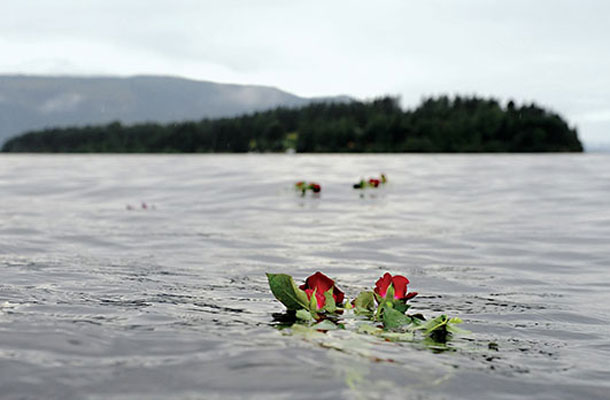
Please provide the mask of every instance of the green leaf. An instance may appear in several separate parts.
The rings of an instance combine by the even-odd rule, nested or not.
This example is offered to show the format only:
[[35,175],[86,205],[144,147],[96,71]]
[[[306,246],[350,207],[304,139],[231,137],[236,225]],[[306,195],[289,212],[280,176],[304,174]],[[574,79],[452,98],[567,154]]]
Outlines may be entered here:
[[385,299],[391,301],[395,300],[394,299],[395,290],[394,289],[393,284],[390,284],[386,292]]
[[394,300],[393,303],[393,308],[400,312],[404,314],[410,307],[410,305],[405,302],[407,301],[401,300]]
[[375,311],[375,302],[374,293],[371,291],[364,291],[359,294],[354,301],[354,306],[357,311]]
[[408,316],[412,319],[411,320],[412,328],[414,328],[426,322],[426,321],[423,315],[418,313],[419,314],[413,314]]
[[389,341],[395,342],[406,341],[410,341],[414,340],[414,334],[412,331],[402,332],[388,332],[384,331],[378,335],[381,337]]
[[[426,324],[427,328],[425,331],[425,334],[428,338],[437,343],[442,344],[446,343],[449,338],[450,338],[451,334],[447,329],[447,325],[448,319],[445,315],[440,315],[442,316],[438,317]],[[436,324],[432,323],[436,322]]]
[[447,326],[447,330],[452,333],[455,334],[464,334],[462,335],[470,334],[471,332],[467,330],[451,325],[448,324]]
[[302,309],[300,309],[296,311],[296,318],[303,321],[308,322],[312,322],[315,320],[314,318],[308,310]]
[[311,327],[317,330],[322,331],[334,330],[339,329],[338,326],[331,321],[327,319],[324,319]]
[[430,334],[434,331],[443,330],[446,328],[446,325],[449,320],[446,315],[443,314],[417,327],[418,330],[424,330],[426,334]]
[[362,324],[358,326],[357,333],[370,335],[375,336],[391,341],[395,342],[402,341],[412,341],[414,338],[414,334],[412,331],[402,332],[388,332],[369,324]]
[[395,329],[411,324],[412,318],[408,316],[393,308],[386,305],[383,310],[382,314],[382,318],[384,329]]
[[459,328],[454,325],[464,323],[461,319],[457,317],[450,318],[447,324],[447,330],[452,333],[457,334],[470,334],[471,332],[467,330],[460,328]]
[[317,301],[316,296],[317,289],[314,289],[313,293],[312,293],[310,298],[308,302],[308,308],[311,313],[317,313],[318,309],[318,305]]
[[317,340],[325,338],[325,334],[317,330],[304,325],[298,324],[293,324],[291,328],[291,333],[294,335],[298,335],[308,340]]
[[423,329],[427,337],[438,343],[445,343],[450,338],[452,334],[469,333],[469,332],[456,327],[452,324],[461,323],[461,319],[457,318],[453,318],[449,319],[446,315],[441,315],[415,328],[418,329]]
[[292,277],[286,274],[272,274],[266,273],[272,294],[289,310],[307,309],[309,305],[306,293],[297,287]]
[[377,335],[382,332],[384,332],[382,330],[372,325],[368,324],[362,324],[358,326],[357,332],[359,333],[373,335]]
[[326,292],[324,294],[325,300],[325,304],[323,308],[323,310],[327,311],[329,313],[335,313],[336,309],[336,304],[332,294],[333,294],[333,287]]

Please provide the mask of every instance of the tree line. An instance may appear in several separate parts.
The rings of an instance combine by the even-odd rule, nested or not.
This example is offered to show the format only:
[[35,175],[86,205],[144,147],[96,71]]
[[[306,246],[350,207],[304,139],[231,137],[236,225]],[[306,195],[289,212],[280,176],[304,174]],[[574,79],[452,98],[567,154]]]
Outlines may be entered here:
[[410,110],[402,110],[396,97],[384,97],[365,102],[357,101],[338,103],[314,103],[298,108],[283,107],[236,117],[167,124],[146,123],[127,126],[118,122],[97,126],[54,128],[26,133],[7,141],[2,148],[2,152],[84,152],[127,153],[168,152],[188,153],[201,152],[283,152],[291,150],[298,152],[493,152],[581,152],[583,148],[575,129],[570,127],[559,115],[533,104],[516,105],[512,100],[504,106],[497,100],[475,97],[440,97],[423,99],[419,106]]

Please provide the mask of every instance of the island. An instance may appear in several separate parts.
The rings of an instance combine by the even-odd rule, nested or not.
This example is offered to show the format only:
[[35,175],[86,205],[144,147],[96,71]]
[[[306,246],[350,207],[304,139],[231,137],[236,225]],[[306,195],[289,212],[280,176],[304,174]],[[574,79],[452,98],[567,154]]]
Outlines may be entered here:
[[51,128],[25,133],[9,140],[2,147],[2,152],[95,153],[181,153],[232,152],[362,153],[405,152],[431,153],[488,152],[582,152],[583,148],[576,131],[558,114],[533,104],[516,105],[512,100],[505,104],[493,98],[454,96],[427,97],[416,108],[402,110],[398,98],[386,96],[368,101],[318,102],[298,107],[282,107],[235,117],[163,124],[151,123],[128,125],[117,122],[95,126]]

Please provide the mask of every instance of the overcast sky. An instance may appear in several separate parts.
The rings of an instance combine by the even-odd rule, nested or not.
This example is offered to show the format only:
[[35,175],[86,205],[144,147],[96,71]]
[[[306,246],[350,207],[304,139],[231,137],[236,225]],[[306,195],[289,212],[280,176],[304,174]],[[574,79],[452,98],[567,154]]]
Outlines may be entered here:
[[537,103],[561,113],[579,129],[580,136],[587,144],[610,143],[610,1],[606,0],[362,0],[130,0],[2,0],[0,7],[0,73],[95,75],[159,74],[222,82],[271,85],[302,96],[347,94],[359,98],[368,98],[386,94],[400,95],[405,107],[417,105],[422,97],[437,94],[475,94]]

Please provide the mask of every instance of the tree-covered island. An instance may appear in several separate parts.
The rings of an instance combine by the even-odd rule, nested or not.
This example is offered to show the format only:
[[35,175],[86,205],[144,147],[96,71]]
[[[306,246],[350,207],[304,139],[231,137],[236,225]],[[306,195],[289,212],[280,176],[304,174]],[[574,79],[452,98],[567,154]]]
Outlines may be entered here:
[[237,117],[166,124],[149,123],[126,126],[116,122],[101,126],[58,128],[26,133],[7,141],[2,148],[2,152],[95,152],[118,153],[173,152],[282,152],[293,149],[297,152],[552,152],[581,152],[583,148],[576,132],[559,115],[532,104],[517,106],[511,101],[505,107],[496,100],[473,97],[442,97],[425,99],[416,109],[403,111],[396,98],[386,97],[367,102],[315,103],[299,108],[281,108]]

